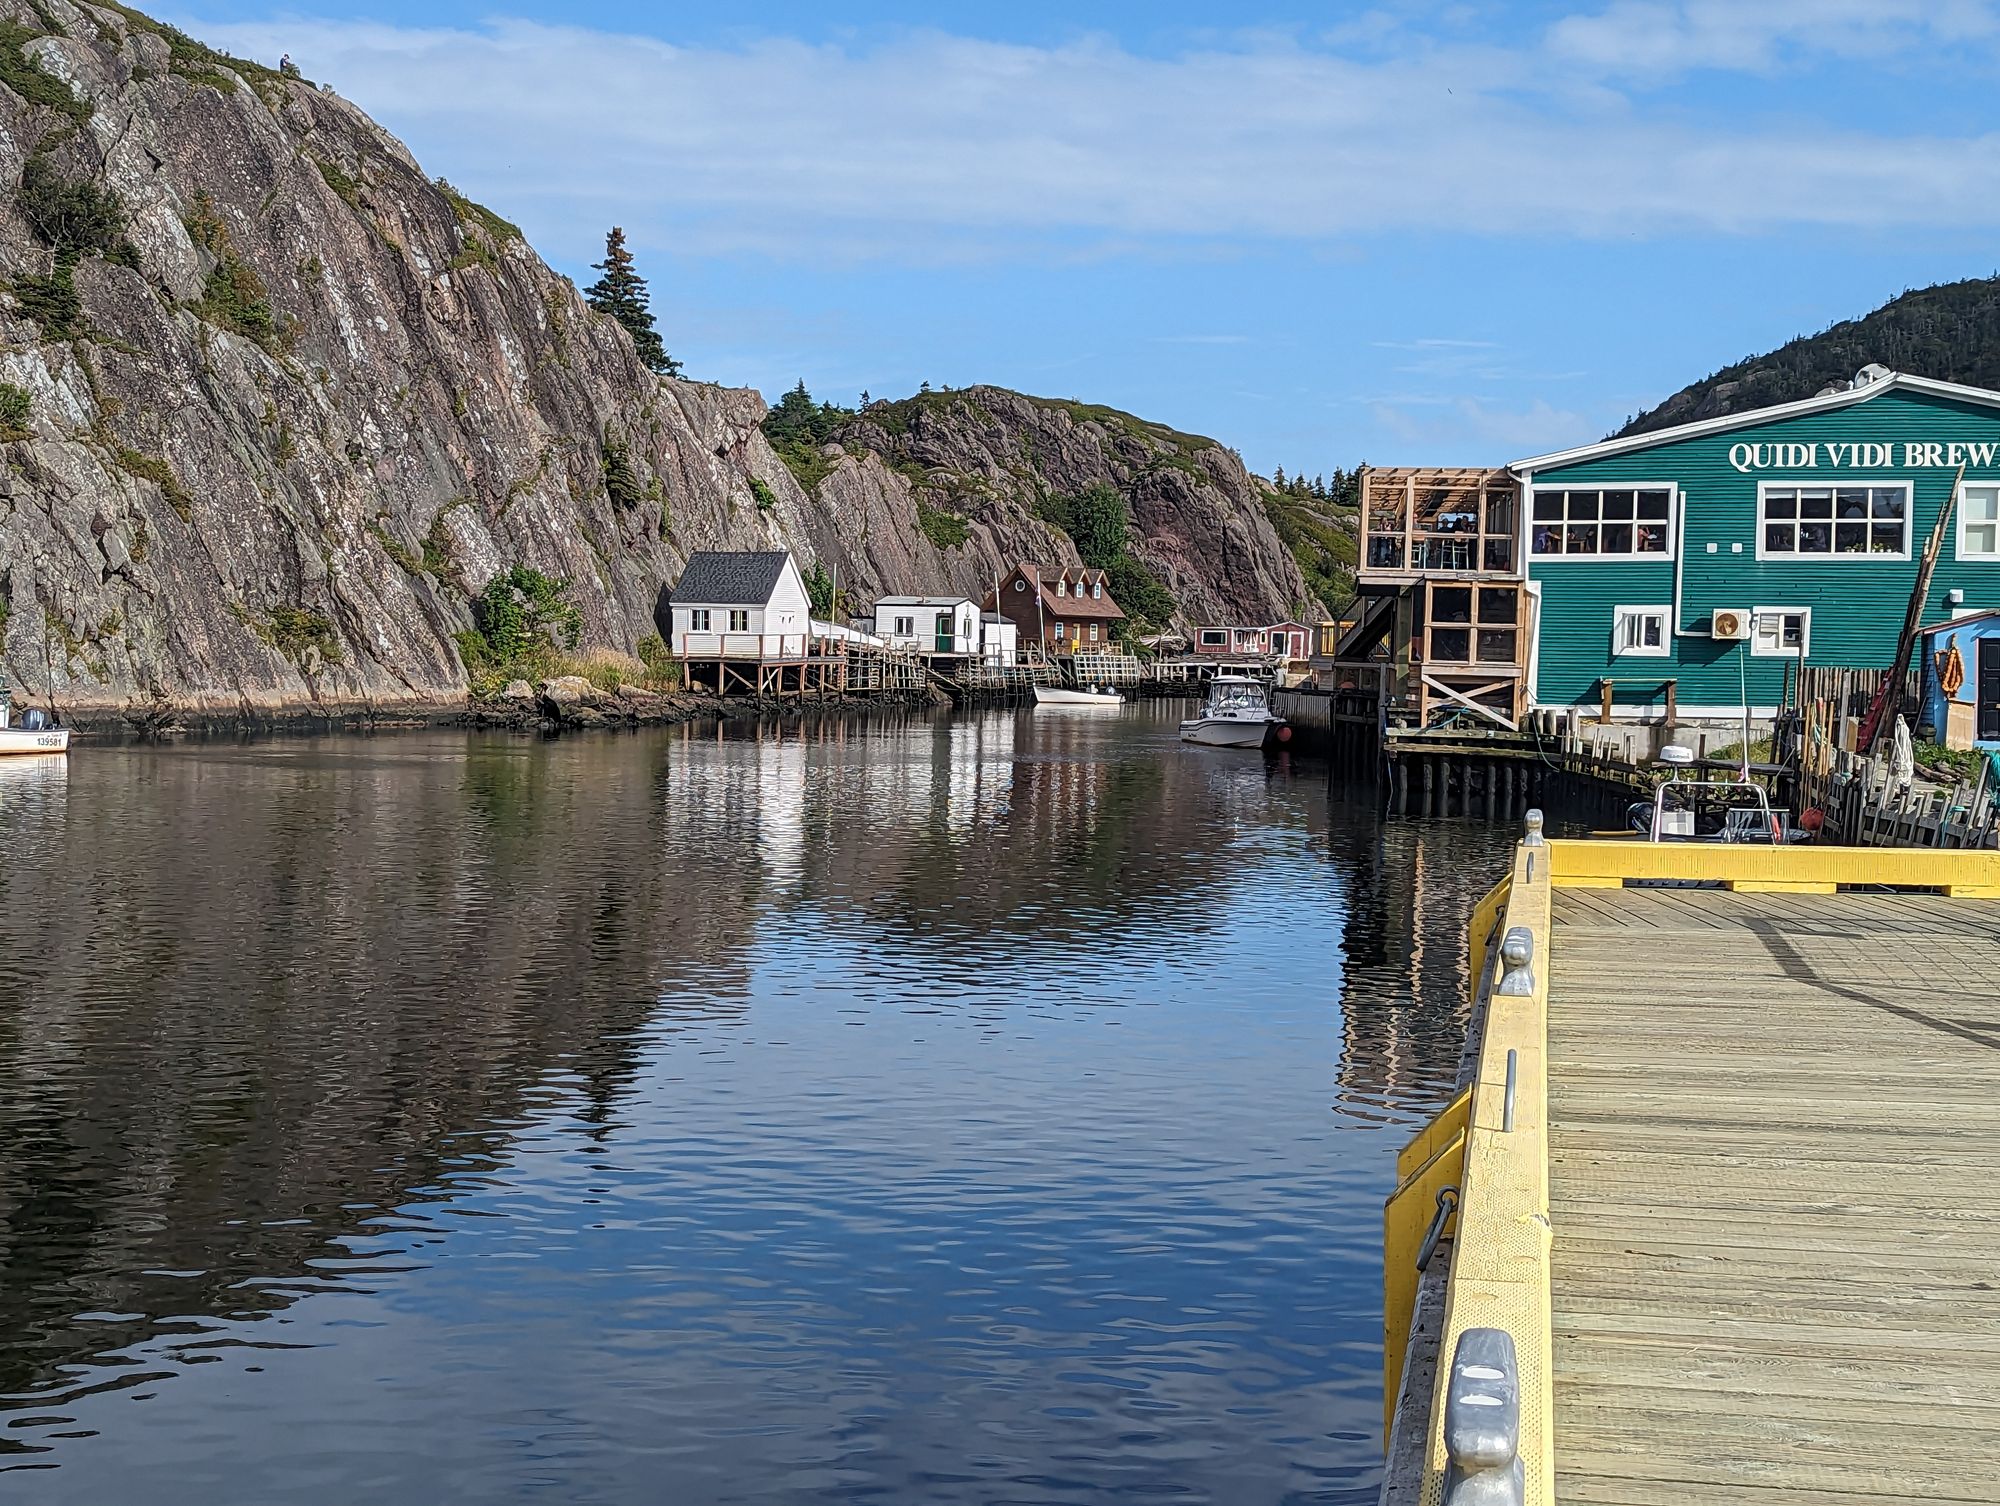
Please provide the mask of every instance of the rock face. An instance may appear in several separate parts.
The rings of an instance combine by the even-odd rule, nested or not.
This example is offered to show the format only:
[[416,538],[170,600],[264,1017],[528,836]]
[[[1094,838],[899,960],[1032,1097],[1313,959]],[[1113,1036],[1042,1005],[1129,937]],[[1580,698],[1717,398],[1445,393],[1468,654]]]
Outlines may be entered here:
[[[246,712],[434,706],[462,699],[467,678],[454,641],[486,580],[517,562],[572,581],[586,645],[630,649],[653,628],[655,600],[693,549],[791,547],[860,591],[978,588],[1006,558],[1075,556],[1031,511],[1034,497],[1104,480],[1131,499],[1137,548],[1194,617],[1275,618],[1306,602],[1304,582],[1262,515],[1241,465],[1221,447],[1106,414],[985,389],[919,401],[898,431],[860,417],[813,497],[765,442],[758,394],[650,375],[619,325],[595,313],[502,219],[427,178],[405,149],[349,103],[302,80],[223,57],[122,7],[0,0],[0,51],[11,54],[0,92],[0,275],[15,293],[0,317],[0,379],[28,396],[0,392],[0,649],[7,680],[72,712]],[[85,190],[115,193],[125,225],[95,241],[56,211]],[[940,548],[922,530],[915,476],[968,526],[964,544]]]
[[1173,431],[1112,409],[979,386],[872,404],[846,424],[820,454],[831,468],[815,489],[816,506],[803,521],[817,557],[839,561],[861,600],[881,592],[962,592],[977,598],[1017,561],[1081,563],[1070,537],[1042,518],[1048,502],[1103,485],[1120,492],[1128,507],[1132,552],[1176,598],[1176,622],[1270,622],[1299,614],[1322,615],[1296,562],[1270,525],[1255,483],[1235,454],[1212,440]]

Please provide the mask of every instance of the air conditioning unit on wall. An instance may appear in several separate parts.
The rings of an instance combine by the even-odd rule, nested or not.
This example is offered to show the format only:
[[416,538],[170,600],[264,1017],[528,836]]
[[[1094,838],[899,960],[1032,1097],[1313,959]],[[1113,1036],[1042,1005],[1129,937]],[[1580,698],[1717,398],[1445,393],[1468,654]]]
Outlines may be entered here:
[[1712,637],[1722,640],[1748,640],[1751,636],[1751,613],[1740,609],[1716,609],[1712,617]]

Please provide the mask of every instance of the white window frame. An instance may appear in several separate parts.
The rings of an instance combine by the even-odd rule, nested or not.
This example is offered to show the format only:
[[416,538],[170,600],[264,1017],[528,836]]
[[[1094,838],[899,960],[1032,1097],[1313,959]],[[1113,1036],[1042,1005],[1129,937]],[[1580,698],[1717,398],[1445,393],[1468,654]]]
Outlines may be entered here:
[[[1752,608],[1751,618],[1751,636],[1748,642],[1752,657],[1793,659],[1810,658],[1810,646],[1812,609],[1806,606],[1792,605],[1765,605]],[[1760,643],[1758,623],[1768,614],[1783,614],[1798,615],[1801,619],[1801,644],[1797,648],[1783,646],[1781,626],[1777,646],[1767,648]]]
[[706,608],[689,608],[687,631],[694,633],[706,633],[710,631],[710,609]]
[[1089,630],[1088,635],[1089,641],[1094,643],[1099,640],[1099,624],[1094,622],[1089,625]]
[[[1612,655],[1617,658],[1636,657],[1669,657],[1672,640],[1672,609],[1670,605],[1657,604],[1615,606],[1612,630]],[[1639,645],[1631,647],[1621,647],[1622,630],[1627,619],[1656,616],[1661,622],[1660,642],[1658,646]]]
[[729,632],[734,633],[744,633],[750,630],[749,623],[750,613],[748,608],[729,608]]
[[[1648,562],[1672,561],[1677,558],[1680,540],[1681,495],[1677,483],[1657,481],[1626,481],[1573,484],[1533,481],[1524,487],[1522,510],[1524,527],[1521,545],[1524,560],[1534,563],[1577,561]],[[1666,549],[1658,552],[1642,552],[1575,554],[1561,553],[1541,554],[1533,551],[1534,531],[1538,522],[1534,515],[1534,504],[1539,491],[1565,492],[1572,491],[1666,491],[1668,500]],[[1635,508],[1634,529],[1639,526]]]
[[[1914,525],[1915,491],[1914,482],[1906,478],[1842,476],[1836,480],[1759,480],[1755,524],[1755,556],[1758,560],[1780,563],[1852,562],[1862,560],[1889,562],[1910,560]],[[1836,552],[1766,551],[1766,496],[1771,489],[1801,490],[1822,488],[1831,491],[1852,487],[1900,487],[1905,495],[1902,551],[1893,553],[1867,550],[1851,553]],[[1829,529],[1841,519],[1829,519]],[[1793,607],[1773,610],[1799,610]]]
[[893,618],[892,627],[892,636],[905,637],[915,637],[914,616],[898,616]]
[[1992,553],[1968,553],[1966,547],[1966,529],[1968,520],[1965,509],[1965,489],[1969,487],[1991,487],[2000,493],[2000,478],[1979,478],[1967,477],[1961,485],[1955,503],[1955,523],[1954,558],[1962,562],[1980,564],[2000,564],[2000,547]]
[[1227,629],[1199,629],[1198,634],[1198,646],[1227,649],[1229,642],[1229,633]]

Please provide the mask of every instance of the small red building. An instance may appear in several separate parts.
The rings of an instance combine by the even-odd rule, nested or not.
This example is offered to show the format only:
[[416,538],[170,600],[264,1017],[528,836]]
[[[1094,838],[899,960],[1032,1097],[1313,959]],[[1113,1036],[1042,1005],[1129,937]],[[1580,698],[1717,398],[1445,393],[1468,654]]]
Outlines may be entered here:
[[1019,564],[986,597],[982,610],[996,612],[1016,624],[1022,644],[1041,644],[1049,654],[1110,649],[1113,627],[1126,619],[1109,590],[1105,572],[1080,566],[1048,567]]

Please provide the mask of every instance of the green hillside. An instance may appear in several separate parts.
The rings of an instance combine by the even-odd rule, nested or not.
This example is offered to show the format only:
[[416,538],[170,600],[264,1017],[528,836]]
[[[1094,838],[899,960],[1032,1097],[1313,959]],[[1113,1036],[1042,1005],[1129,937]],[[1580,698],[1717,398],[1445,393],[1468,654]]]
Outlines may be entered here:
[[1909,291],[1860,318],[1836,323],[1820,333],[1798,337],[1771,352],[1741,360],[1681,390],[1657,406],[1629,420],[1617,435],[1639,433],[1814,396],[1830,384],[1848,382],[1862,366],[1875,362],[1900,372],[1990,388],[2000,388],[2000,277],[1960,281]]

